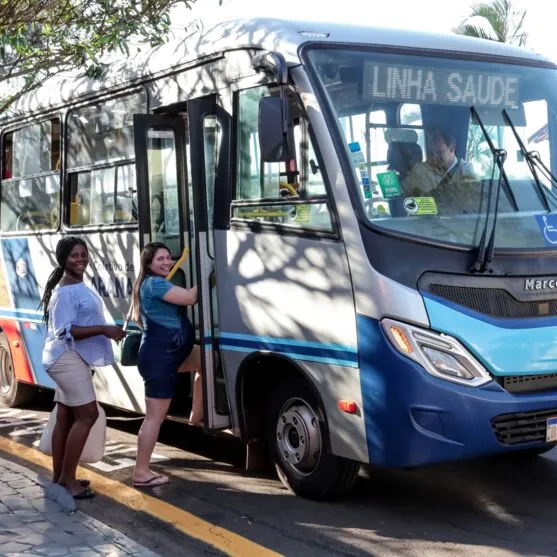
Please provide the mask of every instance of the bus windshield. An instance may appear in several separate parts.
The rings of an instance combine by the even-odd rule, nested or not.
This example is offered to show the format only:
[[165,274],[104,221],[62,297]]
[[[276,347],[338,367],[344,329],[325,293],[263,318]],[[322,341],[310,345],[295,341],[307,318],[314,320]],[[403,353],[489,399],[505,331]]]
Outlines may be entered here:
[[[557,73],[550,64],[537,66],[503,62],[379,52],[371,49],[344,48],[340,49],[313,48],[308,56],[334,112],[344,139],[361,201],[368,219],[374,225],[396,233],[463,246],[477,246],[488,214],[494,214],[496,192],[500,189],[495,248],[536,249],[557,244],[557,202],[557,187],[550,176],[557,174],[557,152],[555,141],[557,126]],[[498,150],[504,150],[505,159],[502,177],[495,161]],[[533,162],[528,152],[539,152],[539,160]]]

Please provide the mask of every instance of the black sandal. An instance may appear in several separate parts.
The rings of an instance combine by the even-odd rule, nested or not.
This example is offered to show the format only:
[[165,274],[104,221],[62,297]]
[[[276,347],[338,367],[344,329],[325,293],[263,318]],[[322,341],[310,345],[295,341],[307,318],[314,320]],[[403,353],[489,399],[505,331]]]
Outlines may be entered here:
[[77,500],[86,499],[90,499],[94,497],[95,497],[96,493],[92,490],[88,488],[85,488],[80,492],[74,495],[73,494],[73,498]]

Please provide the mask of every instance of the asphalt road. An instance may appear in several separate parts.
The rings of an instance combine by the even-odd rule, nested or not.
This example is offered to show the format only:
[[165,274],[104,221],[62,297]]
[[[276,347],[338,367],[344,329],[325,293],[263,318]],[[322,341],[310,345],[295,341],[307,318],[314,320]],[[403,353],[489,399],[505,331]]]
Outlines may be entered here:
[[[348,556],[375,555],[383,557],[502,556],[557,556],[557,448],[541,457],[526,458],[495,458],[422,468],[409,471],[372,469],[363,470],[352,493],[340,503],[316,503],[293,496],[284,489],[271,470],[258,474],[243,472],[243,447],[228,437],[207,437],[194,428],[168,422],[164,425],[156,452],[156,468],[172,476],[170,485],[152,490],[154,495],[205,520],[242,536],[278,553],[290,556]],[[80,503],[80,508],[164,556],[220,555],[219,551],[174,530],[171,526],[141,512],[125,508],[108,497]],[[129,486],[135,453],[135,437],[140,421],[121,415],[109,421],[106,453],[102,462],[90,466],[93,470]],[[48,414],[48,402],[21,410],[0,410],[0,434],[30,446],[37,440]]]

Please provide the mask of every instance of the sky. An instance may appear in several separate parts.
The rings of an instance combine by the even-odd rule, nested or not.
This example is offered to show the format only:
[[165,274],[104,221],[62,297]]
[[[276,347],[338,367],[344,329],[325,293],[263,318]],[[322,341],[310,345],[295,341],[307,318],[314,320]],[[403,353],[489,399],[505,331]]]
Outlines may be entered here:
[[[470,6],[476,1],[472,0],[392,0],[388,1],[366,0],[224,0],[222,6],[218,8],[218,0],[199,0],[192,10],[176,9],[173,18],[173,27],[178,27],[182,21],[186,22],[196,17],[202,18],[219,12],[224,17],[235,17],[261,15],[302,19],[319,21],[330,20],[346,23],[360,23],[366,20],[370,25],[387,26],[437,32],[448,32],[470,13]],[[518,10],[527,10],[525,29],[528,34],[528,47],[557,63],[557,42],[554,38],[555,33],[547,23],[555,20],[557,13],[557,3],[553,0],[513,0],[513,6]]]

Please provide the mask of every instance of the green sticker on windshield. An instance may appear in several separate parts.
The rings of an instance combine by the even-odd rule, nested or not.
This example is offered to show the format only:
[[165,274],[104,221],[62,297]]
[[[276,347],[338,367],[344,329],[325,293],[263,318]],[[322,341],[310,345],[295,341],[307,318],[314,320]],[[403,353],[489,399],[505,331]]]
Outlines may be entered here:
[[438,211],[436,203],[434,197],[409,197],[405,198],[403,203],[406,211],[409,215],[437,215]]
[[394,171],[386,171],[388,172],[378,173],[377,178],[384,198],[387,199],[401,197],[402,195],[401,185],[397,173]]

